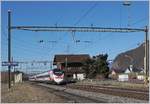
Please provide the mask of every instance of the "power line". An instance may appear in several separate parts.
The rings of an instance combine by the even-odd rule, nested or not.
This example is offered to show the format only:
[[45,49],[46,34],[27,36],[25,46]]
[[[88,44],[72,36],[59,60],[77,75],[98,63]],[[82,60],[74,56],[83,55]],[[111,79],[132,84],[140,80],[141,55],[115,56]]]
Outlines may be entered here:
[[145,18],[140,19],[135,22],[131,24],[132,26],[141,22],[145,21],[148,17],[143,17]]
[[[16,49],[21,49],[22,50],[23,49],[24,51],[21,51],[21,53],[24,53],[26,54],[29,55],[29,56],[32,55],[32,56],[35,55],[37,53],[41,55],[42,53],[41,51],[38,51],[36,50],[36,51],[35,50],[34,51],[32,50],[32,53],[31,51],[30,48],[32,48],[32,49],[36,47],[31,47],[32,45],[30,44],[29,46],[28,44],[23,44],[23,43],[29,43],[23,40],[21,40],[22,41],[21,43],[20,42],[16,41],[16,39],[14,38],[15,41],[14,41],[16,44],[13,46],[13,50],[15,47]],[[5,41],[5,44],[3,43],[3,45],[5,45],[5,46],[8,45],[7,41]],[[7,36],[6,33],[3,31],[4,35],[3,36],[5,36],[5,37],[8,38],[6,37]],[[18,40],[18,39],[17,39]],[[39,50],[39,49],[38,50]]]
[[4,35],[2,35],[6,37],[6,39],[8,39],[7,35],[4,28],[3,30],[2,28],[2,31]]
[[[15,38],[13,40],[16,43],[14,46],[17,46],[24,49],[29,49],[31,51],[30,49],[32,49],[33,50],[34,47],[34,50],[37,49],[36,51],[33,52],[40,52],[41,53],[41,52],[38,47],[37,48],[33,46],[32,42],[31,44],[26,44],[27,42],[19,42],[19,41],[16,41],[16,39]],[[32,44],[32,45],[31,45]],[[37,46],[37,45],[36,46]]]
[[120,5],[120,14],[119,12],[120,16],[120,29],[122,25],[122,5]]
[[[96,3],[90,7],[80,18],[76,21],[74,25],[77,25],[80,21],[81,23],[81,20],[85,17],[96,7],[97,3]],[[72,34],[73,40],[75,40],[75,35]],[[56,23],[56,27],[57,25],[57,24],[60,19],[61,18],[59,18]],[[65,32],[64,35],[66,34]],[[60,40],[59,39],[59,41],[60,41]]]
[[129,49],[134,47],[132,46],[137,46],[138,44],[138,47],[140,43],[138,42],[139,43],[135,43],[126,48],[118,50],[117,50],[110,53],[115,53],[121,51],[129,50]]
[[[26,29],[24,30],[34,31],[69,31],[73,32],[71,31],[75,32],[73,31],[82,32],[118,32],[122,33],[129,32],[145,32],[145,29],[130,28],[110,28],[96,27],[56,27],[42,26],[13,26],[12,29],[22,29],[20,30],[24,29],[22,30]],[[45,29],[46,27],[46,30]]]
[[80,18],[76,21],[74,25],[77,25],[80,21],[81,23],[81,20],[87,16],[97,5],[97,3],[93,3],[95,4],[91,6]]
[[[33,52],[33,49],[31,53],[31,50],[28,48],[22,47],[15,45],[13,47],[14,50],[14,48],[22,50],[21,53],[21,54],[24,53],[28,53],[26,54],[30,55],[34,56],[32,55],[38,56],[35,54],[40,54],[41,57],[42,53],[39,52],[41,51],[36,51],[34,50]],[[44,53],[43,52],[43,54],[44,54]]]
[[[97,3],[96,3],[90,7],[80,18],[76,21],[74,25],[76,25],[80,22],[81,22],[83,18],[85,18],[97,5]],[[75,33],[76,32],[72,33],[72,37],[75,43],[76,40],[75,37]]]
[[[21,50],[23,49],[23,51],[21,51],[21,53],[24,53],[26,54],[29,55],[29,56],[32,55],[32,56],[35,55],[36,56],[35,54],[37,53],[37,54],[40,54],[41,55],[43,52],[35,50],[34,51],[32,50],[32,52],[31,52],[30,47],[31,49],[35,48],[36,49],[33,45],[36,45],[37,46],[36,44],[34,44],[28,41],[26,41],[22,39],[15,39],[15,35],[13,35],[14,38],[13,38],[13,41],[17,44],[13,45],[13,50],[15,47],[16,49],[21,49]],[[8,38],[7,38],[7,35],[6,32],[3,30],[2,31],[4,35],[2,35],[6,37],[6,40],[7,40]],[[3,41],[3,44],[1,44],[7,46],[8,45],[8,42],[7,41]],[[21,42],[18,42],[18,40],[20,40]],[[29,43],[29,44],[26,44],[26,43]],[[38,50],[39,50],[39,47]],[[4,37],[3,37],[5,39]],[[25,43],[25,44],[24,43]],[[32,44],[32,45],[31,45]]]

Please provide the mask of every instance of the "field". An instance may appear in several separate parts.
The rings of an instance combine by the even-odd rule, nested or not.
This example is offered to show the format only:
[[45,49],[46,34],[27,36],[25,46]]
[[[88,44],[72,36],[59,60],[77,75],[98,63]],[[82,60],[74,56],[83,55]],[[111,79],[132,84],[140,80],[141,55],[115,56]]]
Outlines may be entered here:
[[112,86],[122,88],[129,88],[133,89],[131,88],[135,89],[133,88],[145,89],[149,89],[149,86],[142,83],[136,83],[124,82],[120,82],[116,80],[99,80],[93,79],[95,80],[91,79],[85,79],[87,80],[80,81],[75,84],[80,85],[99,85]]
[[1,95],[1,102],[4,103],[47,103],[51,102],[52,103],[56,103],[65,102],[65,99],[64,99],[49,92],[45,89],[39,88],[41,87],[34,86],[28,83],[25,82],[21,84],[17,84],[14,86],[9,90],[8,91],[8,86],[7,84],[3,84],[2,82],[1,89],[2,87],[1,92],[2,90]]

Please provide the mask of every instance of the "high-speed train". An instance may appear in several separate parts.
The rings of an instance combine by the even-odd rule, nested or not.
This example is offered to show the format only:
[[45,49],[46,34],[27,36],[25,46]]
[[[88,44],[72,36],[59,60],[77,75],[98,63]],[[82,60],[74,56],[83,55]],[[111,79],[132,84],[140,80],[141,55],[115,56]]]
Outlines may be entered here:
[[65,79],[64,81],[64,71],[60,69],[56,68],[55,69],[44,72],[36,75],[34,75],[30,77],[29,76],[29,81],[46,82],[49,83],[61,84],[64,83]]

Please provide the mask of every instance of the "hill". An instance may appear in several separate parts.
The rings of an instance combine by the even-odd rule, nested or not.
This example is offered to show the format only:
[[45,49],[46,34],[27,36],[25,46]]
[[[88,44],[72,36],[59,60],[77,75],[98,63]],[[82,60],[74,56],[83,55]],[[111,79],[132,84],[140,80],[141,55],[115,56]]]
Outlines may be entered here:
[[121,70],[123,71],[131,65],[134,65],[132,66],[136,69],[139,69],[144,68],[144,63],[145,49],[145,45],[144,43],[142,44],[138,47],[134,49],[127,51],[118,55],[113,62],[112,65],[111,69]]

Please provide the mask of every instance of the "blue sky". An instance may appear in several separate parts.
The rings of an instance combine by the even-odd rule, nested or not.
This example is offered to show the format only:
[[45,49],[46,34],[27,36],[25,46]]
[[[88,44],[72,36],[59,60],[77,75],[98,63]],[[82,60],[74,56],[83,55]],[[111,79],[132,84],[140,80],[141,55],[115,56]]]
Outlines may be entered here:
[[[131,2],[131,7],[126,7],[122,5],[124,1],[106,1],[108,2],[100,1],[91,2],[89,1],[85,2],[79,1],[74,2],[72,1],[63,2],[58,1],[34,2],[29,1],[23,2],[16,1],[10,2],[6,1],[1,3],[2,23],[2,60],[7,60],[7,13],[8,9],[12,9],[12,25],[30,25],[55,26],[56,23],[58,27],[59,26],[91,26],[91,25],[99,27],[127,27],[128,19],[129,19],[131,27],[140,28],[144,28],[148,23],[148,1]],[[53,60],[53,55],[58,54],[63,54],[67,53],[72,54],[90,54],[91,56],[100,54],[107,53],[110,59],[114,59],[116,56],[118,54],[134,48],[138,46],[137,44],[144,42],[144,33],[140,32],[140,33],[97,33],[92,32],[90,33],[86,32],[78,33],[80,32],[75,33],[75,39],[83,41],[91,41],[91,43],[84,43],[82,42],[77,44],[73,42],[72,34],[68,32],[33,32],[17,30],[12,30],[12,55],[14,60],[19,61],[44,60]],[[46,43],[39,43],[38,40],[44,40]],[[57,43],[51,43],[47,41],[57,41]],[[130,17],[130,19],[128,18],[128,14]]]

